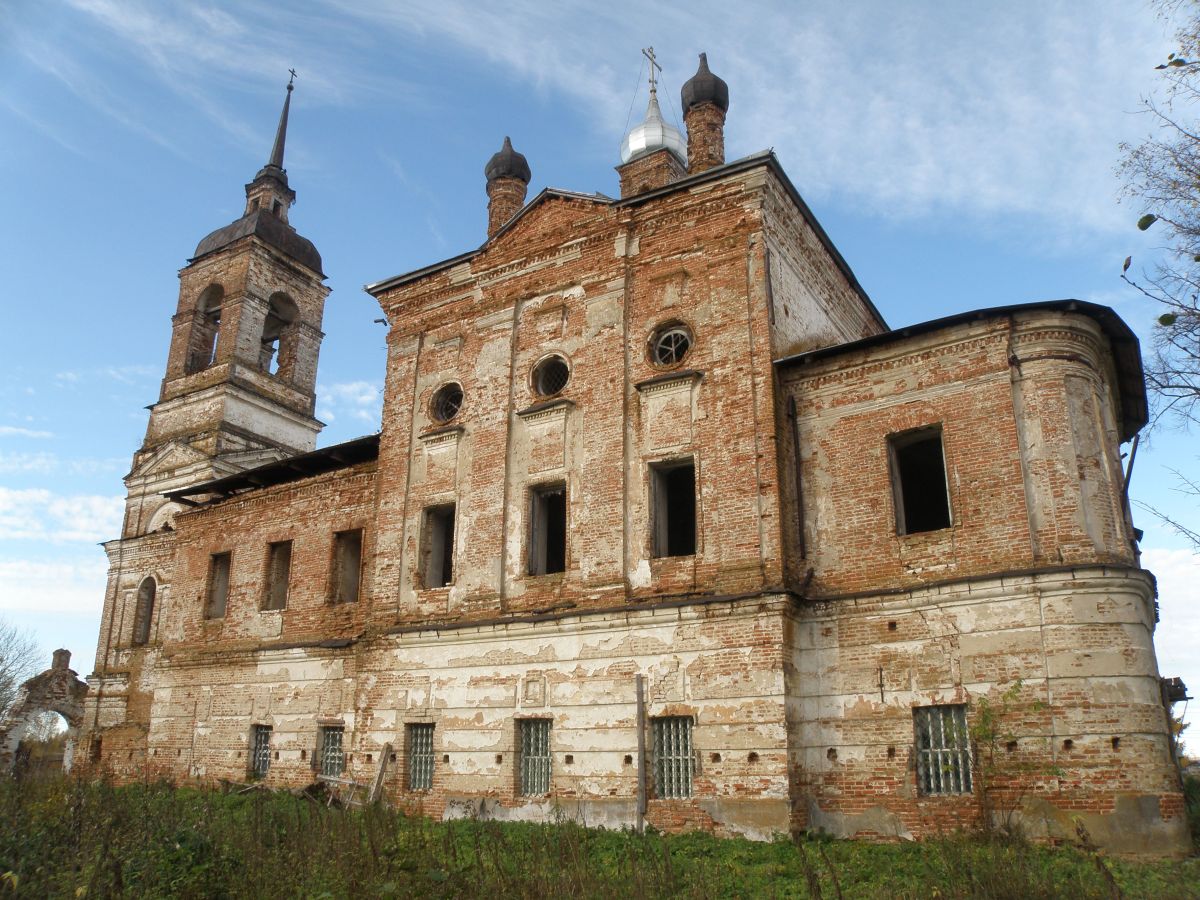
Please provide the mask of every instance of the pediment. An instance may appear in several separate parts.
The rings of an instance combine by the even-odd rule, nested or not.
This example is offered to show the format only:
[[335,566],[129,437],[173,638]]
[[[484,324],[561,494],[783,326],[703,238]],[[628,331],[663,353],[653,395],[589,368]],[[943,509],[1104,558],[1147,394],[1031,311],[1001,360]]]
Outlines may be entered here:
[[601,217],[612,202],[609,198],[598,195],[575,194],[547,189],[542,191],[495,234],[482,249],[484,254],[498,250],[507,251],[514,245],[540,246],[544,244],[561,244],[565,233],[570,233],[570,226]]
[[187,444],[177,441],[171,441],[161,447],[130,472],[127,478],[144,478],[161,475],[167,475],[209,460],[206,455]]

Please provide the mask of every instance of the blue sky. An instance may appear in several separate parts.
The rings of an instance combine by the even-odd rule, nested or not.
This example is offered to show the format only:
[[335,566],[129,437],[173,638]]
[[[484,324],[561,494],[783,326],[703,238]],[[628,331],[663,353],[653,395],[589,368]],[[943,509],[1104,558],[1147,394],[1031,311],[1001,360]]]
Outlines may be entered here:
[[[170,3],[141,0],[9,0],[0,9],[0,247],[5,328],[0,329],[0,615],[32,630],[45,652],[66,645],[81,673],[91,672],[107,565],[97,542],[117,535],[126,473],[162,377],[178,273],[203,235],[241,215],[244,185],[267,159],[289,67],[298,71],[285,166],[298,197],[290,221],[321,250],[331,287],[319,373],[318,416],[328,423],[321,445],[377,430],[384,361],[379,309],[360,286],[470,249],[482,242],[487,219],[482,167],[507,134],[532,165],[531,197],[545,185],[615,195],[619,141],[646,107],[640,48],[653,44],[663,66],[664,115],[679,119],[678,91],[702,50],[731,88],[726,143],[730,160],[771,146],[890,324],[898,326],[976,308],[1073,296],[1113,306],[1146,338],[1155,312],[1118,280],[1122,259],[1132,253],[1136,270],[1154,259],[1153,237],[1132,228],[1141,209],[1118,201],[1118,144],[1147,133],[1138,100],[1156,89],[1154,66],[1171,50],[1171,27],[1137,2],[765,3],[690,2],[673,8],[645,3],[439,2]],[[1145,563],[1160,576],[1162,620],[1157,637],[1161,669],[1200,687],[1200,558],[1143,512]],[[1168,469],[1197,466],[1195,435],[1163,430],[1139,451],[1132,494],[1197,525],[1197,509],[1174,492]]]

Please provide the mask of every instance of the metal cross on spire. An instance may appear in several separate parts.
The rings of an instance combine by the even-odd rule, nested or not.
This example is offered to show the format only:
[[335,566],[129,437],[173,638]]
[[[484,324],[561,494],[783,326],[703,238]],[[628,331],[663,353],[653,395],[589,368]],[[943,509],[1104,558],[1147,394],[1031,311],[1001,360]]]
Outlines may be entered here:
[[290,68],[289,71],[290,76],[288,85],[288,89],[292,91],[293,82],[297,74],[294,68]]
[[650,64],[649,71],[650,91],[651,97],[656,99],[656,75],[655,70],[662,71],[662,67],[657,63],[654,48],[652,47],[642,49],[643,55],[648,59]]

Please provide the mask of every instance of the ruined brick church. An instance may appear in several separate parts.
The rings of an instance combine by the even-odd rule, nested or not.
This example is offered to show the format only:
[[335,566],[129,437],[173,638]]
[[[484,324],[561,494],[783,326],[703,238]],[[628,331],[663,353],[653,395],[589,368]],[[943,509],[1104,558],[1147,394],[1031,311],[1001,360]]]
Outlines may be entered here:
[[[610,827],[702,828],[759,838],[803,828],[844,836],[919,837],[1012,809],[1034,834],[1073,836],[1078,818],[1100,845],[1133,852],[1183,852],[1188,840],[1154,649],[1155,581],[1140,565],[1119,450],[1147,421],[1138,340],[1110,308],[1069,300],[977,310],[891,331],[770,151],[726,162],[723,131],[730,91],[704,60],[681,91],[686,137],[662,118],[653,81],[648,111],[621,146],[620,197],[548,188],[527,201],[530,166],[507,140],[486,166],[488,235],[479,248],[367,286],[389,324],[381,431],[316,450],[315,388],[326,288],[322,256],[288,221],[295,195],[283,165],[291,85],[269,161],[246,187],[245,215],[204,237],[182,271],[163,385],[130,473],[122,535],[104,545],[111,563],[95,668],[80,704],[77,757],[121,776],[302,786],[322,777],[375,785],[390,802],[428,815],[547,820],[559,814]],[[983,708],[1003,711],[1001,729],[980,733]]]

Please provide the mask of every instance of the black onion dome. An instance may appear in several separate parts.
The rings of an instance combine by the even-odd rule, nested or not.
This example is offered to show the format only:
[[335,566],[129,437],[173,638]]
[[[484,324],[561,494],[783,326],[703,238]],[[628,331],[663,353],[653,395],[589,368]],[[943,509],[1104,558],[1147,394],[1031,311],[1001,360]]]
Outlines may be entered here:
[[681,92],[681,100],[684,111],[704,102],[711,102],[727,113],[729,105],[728,87],[725,81],[711,72],[708,67],[706,53],[700,53],[699,58],[699,66],[695,75],[683,85]]
[[254,235],[285,254],[323,276],[321,257],[313,244],[271,212],[260,208],[251,212],[232,223],[214,231],[202,240],[197,247],[192,261],[223,248],[247,236]]
[[531,171],[525,156],[515,151],[511,144],[510,138],[506,136],[501,150],[493,155],[485,167],[484,171],[486,178],[489,183],[495,179],[505,177],[516,178],[527,184],[531,181]]

